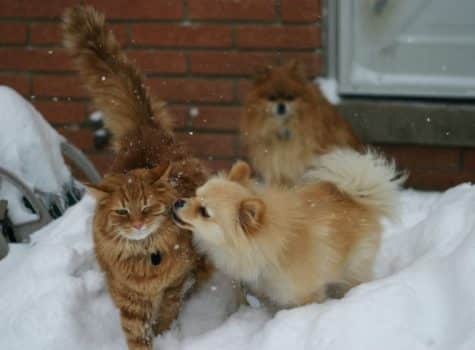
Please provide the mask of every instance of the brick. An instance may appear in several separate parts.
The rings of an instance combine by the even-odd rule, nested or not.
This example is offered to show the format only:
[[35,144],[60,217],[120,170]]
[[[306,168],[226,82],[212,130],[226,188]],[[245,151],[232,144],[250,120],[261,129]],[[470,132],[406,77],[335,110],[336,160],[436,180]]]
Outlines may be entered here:
[[[30,43],[34,45],[62,45],[61,31],[61,27],[59,22],[53,23],[44,23],[40,22],[38,23],[32,23],[30,27]],[[109,26],[113,32],[120,44],[124,46],[128,43],[127,25],[123,24],[113,24]]]
[[167,20],[178,20],[182,18],[183,14],[183,1],[173,0],[137,0],[133,1],[125,0],[92,0],[87,1],[94,6],[100,11],[106,14],[106,17],[110,19],[138,19],[142,20],[146,19]]
[[87,97],[86,93],[82,87],[78,76],[65,76],[43,75],[33,76],[33,94],[38,96],[61,97]]
[[281,55],[282,59],[282,63],[286,62],[293,59],[297,60],[301,62],[305,65],[307,74],[308,74],[309,78],[313,78],[317,76],[321,75],[322,69],[322,58],[320,54],[316,53],[297,53],[291,52],[293,53],[284,53]]
[[163,47],[173,47],[177,48],[190,47],[204,47],[217,48],[230,47],[232,43],[231,32],[231,28],[224,26],[212,26],[208,25],[198,26],[199,25],[191,26],[167,25],[163,24],[134,24],[131,29],[132,37],[132,43],[135,45],[147,45]]
[[60,17],[61,12],[66,8],[78,2],[74,0],[56,0],[42,1],[20,0],[14,1],[3,1],[0,7],[0,17],[16,17],[45,18]]
[[[121,0],[109,1],[111,0],[92,0],[87,2],[108,16],[106,18],[131,19],[165,19],[163,20],[179,19],[182,17],[183,9],[182,1],[168,0],[137,0],[133,1]],[[0,11],[0,17],[19,17],[42,18],[58,18],[66,8],[79,2],[76,0],[55,0],[43,1],[18,0],[14,1],[3,1]]]
[[443,148],[416,146],[394,145],[386,145],[382,146],[379,146],[387,155],[395,159],[399,167],[410,170],[445,170],[458,169],[460,164],[460,150],[457,148]]
[[61,41],[61,32],[59,23],[32,23],[30,27],[30,44],[59,44]]
[[222,158],[235,156],[236,152],[236,145],[237,137],[233,135],[221,134],[202,134],[193,132],[192,136],[188,133],[178,133],[177,136],[179,140],[185,142],[189,147],[189,148],[195,156],[210,157],[217,157]]
[[28,77],[24,75],[4,74],[5,75],[0,75],[0,85],[4,85],[8,86],[12,88],[21,94],[25,96],[28,96],[30,92],[30,84],[29,79]]
[[188,7],[189,17],[193,19],[204,20],[271,20],[275,18],[275,6],[273,0],[242,0],[238,1],[222,0],[188,0]]
[[406,182],[406,187],[422,190],[435,190],[442,191],[466,182],[475,182],[475,172],[452,170],[448,171],[422,170],[410,171],[408,180]]
[[232,75],[253,75],[257,69],[257,68],[268,65],[275,65],[278,61],[278,55],[271,53],[258,53],[236,52],[215,52],[204,51],[200,52],[190,52],[191,72],[197,74],[209,74]]
[[72,123],[76,124],[81,123],[85,120],[85,107],[84,103],[80,102],[70,102],[62,101],[58,102],[50,101],[37,101],[33,101],[35,106],[48,121],[53,124],[67,124]]
[[77,147],[84,151],[93,150],[93,134],[91,130],[87,129],[78,128],[64,127],[60,127],[55,129],[62,135],[70,142]]
[[114,155],[110,152],[104,151],[105,152],[95,153],[91,153],[87,154],[87,155],[89,159],[94,165],[99,172],[103,175],[109,172],[109,171],[114,159]]
[[242,112],[242,108],[238,107],[231,107],[201,106],[199,107],[195,107],[198,115],[191,117],[191,124],[193,129],[198,130],[204,130],[202,129],[211,130],[237,131],[239,127],[240,116]]
[[150,73],[185,73],[187,68],[185,56],[183,53],[177,52],[167,52],[151,50],[133,50],[126,53],[131,59],[136,60],[138,66],[142,71]]
[[237,97],[238,101],[243,102],[244,102],[251,89],[253,85],[252,81],[250,80],[246,80],[242,79],[244,80],[240,80],[237,85]]
[[321,20],[321,5],[320,0],[281,0],[281,16],[283,21],[294,22],[313,22]]
[[72,70],[71,60],[63,49],[55,49],[37,48],[33,49],[23,48],[11,48],[5,49],[0,49],[0,69],[7,70],[18,70],[41,71],[61,71]]
[[25,24],[19,23],[0,23],[0,44],[22,44],[26,43],[27,37],[27,28]]
[[307,49],[320,47],[321,41],[319,27],[308,25],[309,26],[302,25],[304,26],[286,26],[282,27],[254,26],[242,26],[237,29],[237,43],[238,47],[247,48],[256,48],[261,49],[265,48],[272,49]]
[[462,151],[463,159],[463,168],[464,170],[468,170],[475,171],[475,149],[466,149]]
[[188,118],[187,108],[182,106],[170,106],[169,109],[173,119],[173,123],[175,130],[179,130],[184,128],[186,126]]
[[153,78],[149,80],[153,91],[162,99],[168,102],[183,102],[187,103],[194,102],[209,102],[222,103],[231,102],[233,99],[233,91],[232,82],[227,80],[195,79],[183,79],[179,78],[173,79]]

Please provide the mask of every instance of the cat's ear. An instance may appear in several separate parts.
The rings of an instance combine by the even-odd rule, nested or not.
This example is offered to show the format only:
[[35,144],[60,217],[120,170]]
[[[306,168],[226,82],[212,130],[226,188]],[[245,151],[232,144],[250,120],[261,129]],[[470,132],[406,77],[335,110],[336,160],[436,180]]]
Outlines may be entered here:
[[84,185],[88,193],[98,201],[99,201],[107,197],[111,192],[111,190],[105,186],[104,185],[96,184],[85,183],[82,185]]
[[306,67],[303,63],[297,60],[293,59],[294,60],[289,61],[286,65],[288,69],[295,79],[305,82],[307,81]]
[[232,166],[232,167],[228,175],[229,180],[243,184],[247,183],[249,181],[251,174],[251,170],[250,166],[246,162],[239,160]]
[[171,162],[168,162],[161,164],[152,169],[152,184],[158,181],[167,181],[170,175],[172,168],[172,164]]
[[251,235],[256,233],[262,225],[264,220],[265,208],[265,204],[261,199],[257,198],[249,198],[241,201],[239,209],[239,222],[243,230],[247,235]]
[[273,69],[272,66],[268,65],[269,66],[265,66],[257,68],[254,74],[253,79],[254,84],[257,85],[264,82],[265,81],[269,78]]

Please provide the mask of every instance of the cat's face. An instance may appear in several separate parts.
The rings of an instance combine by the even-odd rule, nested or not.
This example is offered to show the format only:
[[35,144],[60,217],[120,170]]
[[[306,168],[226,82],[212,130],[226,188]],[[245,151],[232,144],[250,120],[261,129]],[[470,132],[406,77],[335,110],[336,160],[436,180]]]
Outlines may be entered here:
[[148,170],[144,169],[133,170],[125,174],[117,174],[106,176],[98,186],[89,186],[89,191],[98,201],[96,215],[102,216],[103,229],[110,234],[131,240],[141,240],[145,239],[155,232],[168,217],[170,207],[176,197],[175,191],[167,180],[168,171],[160,167]]

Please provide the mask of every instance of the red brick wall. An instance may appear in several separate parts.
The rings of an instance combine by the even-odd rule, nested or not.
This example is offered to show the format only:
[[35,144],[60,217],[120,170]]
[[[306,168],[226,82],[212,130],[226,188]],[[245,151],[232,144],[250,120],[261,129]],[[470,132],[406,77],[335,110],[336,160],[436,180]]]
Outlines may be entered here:
[[[320,0],[310,0],[93,0],[86,1],[105,13],[112,28],[130,56],[134,58],[147,76],[148,82],[159,96],[168,101],[176,115],[178,131],[182,137],[190,143],[194,152],[216,169],[226,167],[238,156],[239,148],[237,129],[241,101],[249,86],[248,78],[257,66],[280,63],[292,58],[298,58],[307,64],[310,76],[321,74],[322,58],[320,20]],[[93,129],[87,118],[91,111],[91,107],[67,56],[60,44],[59,16],[65,7],[78,2],[69,0],[0,0],[0,84],[10,85],[30,99],[43,114],[61,133],[86,152],[101,171],[106,170],[111,156],[106,150],[94,148]],[[458,149],[439,149],[403,146],[384,147],[414,172],[411,184],[424,188],[445,188],[457,181],[473,178],[475,167],[475,153]],[[196,117],[190,112],[190,108],[199,113]],[[435,156],[437,161],[422,161]]]

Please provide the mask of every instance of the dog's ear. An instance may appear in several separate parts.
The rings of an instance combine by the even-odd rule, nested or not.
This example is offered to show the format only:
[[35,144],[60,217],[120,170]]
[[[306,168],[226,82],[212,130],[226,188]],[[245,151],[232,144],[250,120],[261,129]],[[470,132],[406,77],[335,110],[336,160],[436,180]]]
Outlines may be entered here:
[[251,170],[250,166],[246,162],[239,160],[232,166],[232,167],[228,175],[228,179],[231,181],[237,182],[243,184],[244,184],[249,181],[251,174]]
[[100,201],[107,197],[112,191],[112,189],[104,185],[98,184],[83,183],[88,193],[98,201]]
[[307,76],[306,69],[305,65],[301,62],[297,60],[293,59],[294,60],[289,61],[286,65],[294,78],[300,81],[305,82],[307,81]]
[[169,177],[170,173],[172,169],[172,165],[171,162],[165,162],[151,169],[152,175],[151,183],[153,184],[159,181],[167,181]]
[[257,198],[250,198],[244,200],[240,203],[239,212],[239,222],[242,228],[246,234],[251,235],[256,233],[263,223],[265,211],[265,204],[261,199]]
[[265,66],[259,67],[257,68],[253,77],[253,79],[254,85],[257,85],[265,81],[269,78],[273,68],[272,66],[268,65],[269,66]]

